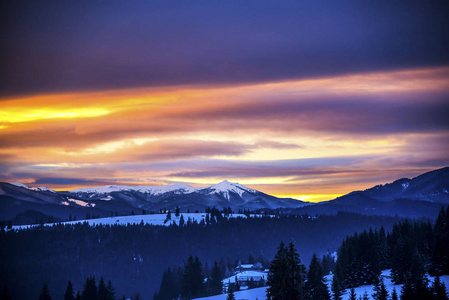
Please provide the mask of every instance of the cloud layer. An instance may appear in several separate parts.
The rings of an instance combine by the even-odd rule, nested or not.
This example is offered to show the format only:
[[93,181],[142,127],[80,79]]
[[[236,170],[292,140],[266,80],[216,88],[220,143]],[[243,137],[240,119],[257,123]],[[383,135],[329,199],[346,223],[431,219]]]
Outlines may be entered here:
[[46,183],[58,188],[115,183],[142,184],[159,180],[166,182],[181,181],[196,184],[212,183],[225,179],[236,180],[262,188],[267,192],[298,197],[328,197],[410,174],[414,175],[448,163],[449,131],[449,100],[449,68],[437,68],[361,74],[312,79],[238,86],[198,88],[136,89],[107,92],[43,95],[8,99],[2,102],[4,108],[0,114],[0,150],[4,180],[42,184]]
[[176,1],[140,1],[74,2],[48,1],[44,2],[26,1],[2,1],[0,11],[2,46],[0,50],[1,66],[0,90],[3,95],[53,92],[201,84],[226,84],[262,82],[366,72],[408,68],[434,67],[449,64],[449,46],[446,41],[449,28],[447,1],[423,1],[362,3],[358,1],[290,2],[277,3],[263,0],[239,2],[231,1],[200,1],[180,3]]
[[356,1],[294,2],[252,1],[111,1],[103,2],[29,1],[25,0],[0,2],[0,130],[0,181],[17,181],[60,189],[107,184],[158,184],[181,181],[196,185],[211,184],[226,179],[242,183],[272,194],[314,200],[327,200],[337,195],[406,176],[413,176],[449,164],[449,42],[448,1],[410,1],[406,3],[383,1],[372,3]]

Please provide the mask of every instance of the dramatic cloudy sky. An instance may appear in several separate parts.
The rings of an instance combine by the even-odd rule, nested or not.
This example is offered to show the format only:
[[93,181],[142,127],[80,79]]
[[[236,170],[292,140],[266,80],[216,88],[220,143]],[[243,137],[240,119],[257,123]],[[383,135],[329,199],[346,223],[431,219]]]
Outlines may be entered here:
[[162,184],[180,182],[196,185],[212,184],[227,179],[279,196],[288,196],[311,201],[327,200],[356,189],[362,189],[403,177],[411,177],[449,164],[449,1],[148,1],[37,1],[5,0],[0,3],[0,180],[61,189],[110,184]]

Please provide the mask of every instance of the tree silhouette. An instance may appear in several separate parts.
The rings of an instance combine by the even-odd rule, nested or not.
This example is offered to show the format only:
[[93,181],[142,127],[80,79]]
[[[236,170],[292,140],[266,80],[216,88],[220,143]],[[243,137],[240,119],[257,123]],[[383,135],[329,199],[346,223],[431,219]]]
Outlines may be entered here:
[[270,267],[270,271],[268,275],[267,284],[269,287],[267,290],[267,300],[306,299],[307,295],[305,287],[305,268],[302,263],[292,241],[287,247],[282,241],[278,248],[278,250]]
[[75,300],[75,296],[73,288],[71,281],[68,281],[67,287],[64,296],[64,300]]
[[39,296],[38,300],[51,300],[51,295],[50,297],[49,291],[47,285],[48,284],[44,284],[41,292]]

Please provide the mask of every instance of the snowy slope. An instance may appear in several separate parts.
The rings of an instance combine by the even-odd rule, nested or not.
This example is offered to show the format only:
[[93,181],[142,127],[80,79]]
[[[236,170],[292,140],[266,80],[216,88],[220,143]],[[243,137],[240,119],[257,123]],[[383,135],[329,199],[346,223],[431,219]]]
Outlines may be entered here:
[[[263,287],[244,291],[235,292],[236,300],[261,300],[265,299],[266,295],[266,291],[267,287]],[[390,270],[384,270],[381,275],[384,279],[384,282],[390,295],[395,287],[399,297],[402,285],[395,285],[391,280],[390,274]],[[366,292],[368,293],[369,299],[373,299],[372,294],[374,293],[372,285],[367,285],[354,288],[357,295],[357,297],[362,296]],[[211,297],[197,298],[203,300],[226,300],[227,294],[220,294],[222,295],[210,296]],[[441,277],[440,276],[442,283],[443,281],[449,293],[449,274]],[[329,276],[325,276],[330,291],[332,279],[332,275],[327,275]],[[350,291],[348,288],[343,295],[342,300],[348,300]],[[431,285],[433,281],[433,277],[429,277],[430,282],[429,284]]]
[[[177,218],[173,212],[171,215],[171,221],[164,223],[166,218],[166,214],[137,215],[126,216],[122,216],[103,218],[84,220],[71,221],[67,222],[62,222],[62,224],[72,225],[87,222],[90,226],[103,225],[115,225],[139,224],[143,221],[144,224],[166,226],[172,225],[174,221],[177,225],[182,215],[186,223],[189,217],[192,221],[200,222],[205,219],[207,213],[183,213]],[[20,225],[11,227],[14,229],[26,229],[31,227],[40,226],[38,225]],[[246,218],[245,214],[232,214],[229,218]],[[46,223],[45,226],[52,226],[56,223]]]
[[[253,300],[257,299],[260,300],[264,300],[266,297],[266,291],[267,287],[260,287],[262,288],[258,288],[247,290],[235,292],[235,296],[236,300]],[[196,299],[207,300],[226,300],[227,295],[225,294],[220,294],[222,295],[210,296],[211,297],[198,298]]]
[[[395,285],[391,279],[390,270],[384,270],[381,274],[384,281],[386,287],[390,296],[395,288],[398,296],[400,296],[402,285]],[[363,286],[357,287],[356,286],[355,291],[358,297],[363,295],[366,291],[368,293],[369,299],[373,299],[372,295],[374,292],[373,285],[367,285]],[[449,275],[439,277],[443,283],[444,282],[449,293]],[[331,290],[332,275],[325,276],[329,290]],[[342,300],[348,300],[349,298],[350,289],[348,289],[343,293]],[[433,281],[433,277],[429,276],[429,285],[431,285]]]

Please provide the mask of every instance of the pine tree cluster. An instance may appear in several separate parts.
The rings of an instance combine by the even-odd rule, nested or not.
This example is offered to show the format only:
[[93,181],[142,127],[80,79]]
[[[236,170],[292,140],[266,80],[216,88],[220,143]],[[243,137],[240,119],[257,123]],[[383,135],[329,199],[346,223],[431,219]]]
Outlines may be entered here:
[[330,300],[330,295],[323,276],[323,269],[316,255],[313,255],[307,275],[305,267],[301,262],[299,255],[292,241],[287,246],[281,241],[277,252],[271,264],[267,282],[268,287],[267,292],[267,300]]
[[205,283],[204,270],[198,257],[189,256],[184,265],[184,268],[179,267],[169,268],[164,271],[160,287],[158,292],[153,295],[153,300],[182,299],[189,299],[220,294],[223,292],[222,278],[223,276],[219,264],[215,261],[210,275]]
[[[387,299],[387,294],[383,282],[379,278],[381,270],[390,268],[393,282],[397,284],[403,284],[400,298],[404,300],[415,299],[447,299],[444,283],[440,282],[438,275],[449,275],[449,207],[441,209],[434,226],[430,222],[418,221],[412,222],[405,220],[394,225],[390,233],[386,234],[382,227],[379,231],[369,230],[346,238],[339,248],[332,287],[335,299],[340,299],[341,290],[361,285],[374,284],[375,288],[374,299]],[[426,273],[437,276],[433,287],[429,288]]]
[[[95,277],[88,277],[81,292],[79,291],[75,294],[71,280],[68,282],[64,296],[64,300],[116,300],[114,289],[111,280],[109,280],[107,286],[102,276],[97,287]],[[41,292],[37,300],[52,300],[50,293],[48,289],[47,284],[44,284]]]

